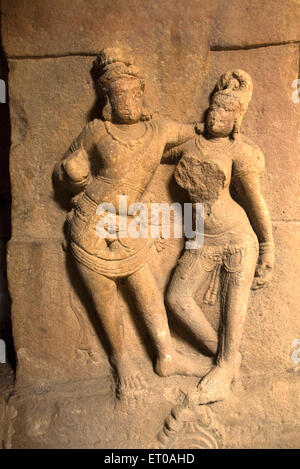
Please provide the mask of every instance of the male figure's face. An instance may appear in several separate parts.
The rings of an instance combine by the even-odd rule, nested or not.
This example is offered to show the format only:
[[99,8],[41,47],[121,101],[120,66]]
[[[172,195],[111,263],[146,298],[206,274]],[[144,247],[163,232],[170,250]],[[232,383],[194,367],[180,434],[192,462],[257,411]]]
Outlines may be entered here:
[[235,121],[240,111],[240,105],[238,99],[232,99],[222,96],[217,96],[213,101],[210,106],[207,113],[206,122],[206,129],[211,136],[218,137],[224,137],[228,136],[232,133]]
[[111,83],[108,95],[112,109],[113,120],[116,122],[129,124],[137,122],[140,120],[142,114],[143,102],[143,92],[140,81],[139,79],[133,77],[131,78],[121,78]]

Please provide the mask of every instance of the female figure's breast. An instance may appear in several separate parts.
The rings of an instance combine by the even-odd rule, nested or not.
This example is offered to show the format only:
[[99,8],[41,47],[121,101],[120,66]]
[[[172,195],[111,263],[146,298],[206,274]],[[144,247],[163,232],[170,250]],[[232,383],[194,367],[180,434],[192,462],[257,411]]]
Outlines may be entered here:
[[232,161],[229,153],[221,150],[220,145],[209,144],[208,148],[202,144],[202,140],[196,139],[188,145],[184,155],[179,162],[175,171],[175,178],[178,184],[188,192],[192,202],[204,203],[211,206],[222,196],[222,192],[227,191],[230,184]]
[[180,187],[188,191],[192,203],[202,203],[204,207],[204,232],[213,234],[223,232],[237,226],[239,231],[247,231],[250,225],[246,214],[243,208],[232,199],[229,189],[231,180],[232,163],[231,152],[226,147],[222,149],[221,145],[210,144],[209,148],[199,149],[191,147],[184,155],[178,164],[175,171],[175,178]]
[[179,186],[188,191],[190,198],[192,202],[205,203],[212,205],[219,197],[221,192],[225,189],[226,183],[226,174],[223,168],[216,162],[208,159],[204,160],[193,153],[186,153],[178,164],[175,171],[175,179]]

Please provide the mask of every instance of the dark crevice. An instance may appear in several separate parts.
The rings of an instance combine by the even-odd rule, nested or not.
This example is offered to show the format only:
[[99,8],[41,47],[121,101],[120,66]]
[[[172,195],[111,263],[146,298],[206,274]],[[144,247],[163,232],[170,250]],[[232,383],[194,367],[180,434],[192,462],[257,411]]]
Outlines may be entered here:
[[269,47],[273,47],[285,45],[300,44],[300,41],[282,41],[284,42],[272,43],[266,43],[254,44],[242,46],[236,46],[232,45],[228,46],[221,46],[215,45],[210,47],[210,50],[216,52],[226,51],[249,50],[263,48]]
[[6,57],[10,60],[33,60],[54,59],[58,58],[77,57],[92,57],[96,58],[97,57],[97,53],[80,52],[76,53],[68,52],[70,53],[59,54],[55,54],[35,55],[27,55],[23,56],[15,55],[11,55]]
[[299,43],[298,52],[298,79],[300,79],[300,45]]
[[[6,59],[13,60],[35,60],[52,59],[72,57],[96,57],[98,54],[98,52],[65,52],[67,53],[57,54],[31,55],[8,55]],[[251,44],[243,46],[238,45],[234,45],[224,46],[214,45],[210,46],[210,51],[216,52],[227,51],[247,50],[286,45],[299,44],[300,48],[300,41],[290,40],[292,41],[284,41],[276,43],[267,43]]]
[[11,133],[9,107],[8,84],[8,67],[7,60],[2,47],[2,36],[0,32],[0,73],[1,87],[5,82],[5,91],[6,96],[1,96],[0,109],[0,145],[1,149],[0,160],[0,338],[6,343],[6,354],[7,366],[15,368],[15,353],[13,343],[10,308],[11,304],[7,283],[6,260],[6,247],[11,235],[11,190],[9,170],[9,156],[11,141]]
[[298,219],[272,219],[271,221],[275,223],[276,222],[292,223],[300,223],[300,220]]

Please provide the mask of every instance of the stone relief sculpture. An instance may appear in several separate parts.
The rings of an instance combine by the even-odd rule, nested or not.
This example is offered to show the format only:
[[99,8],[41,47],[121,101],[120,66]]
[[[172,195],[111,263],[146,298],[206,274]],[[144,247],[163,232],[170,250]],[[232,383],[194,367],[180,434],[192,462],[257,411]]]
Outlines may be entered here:
[[160,449],[182,448],[193,449],[220,449],[224,447],[224,429],[217,420],[212,409],[208,406],[199,406],[193,396],[186,396],[182,404],[177,406],[172,409],[170,415],[166,418],[163,429],[159,433],[157,437]]
[[[176,182],[188,192],[191,203],[204,203],[204,242],[200,249],[185,250],[179,261],[167,293],[167,303],[172,311],[216,359],[216,364],[200,382],[198,388],[198,404],[204,404],[224,399],[227,395],[240,367],[241,357],[239,351],[246,314],[248,298],[251,286],[256,289],[264,286],[270,278],[274,262],[274,246],[270,216],[261,192],[260,179],[264,171],[264,157],[260,149],[248,138],[240,133],[240,126],[252,95],[252,81],[249,75],[240,69],[222,74],[211,97],[205,121],[203,133],[182,145],[170,150],[166,155],[166,159],[175,162],[179,160],[175,173]],[[209,279],[209,285],[204,297],[204,303],[214,304],[220,286],[221,306],[221,325],[219,338],[195,300],[196,290]]]
[[[5,188],[11,185],[11,213],[12,235],[7,245],[7,278],[11,300],[11,330],[3,330],[13,370],[0,362],[0,439],[2,448],[91,448],[107,450],[109,462],[131,462],[115,455],[123,449],[158,449],[150,454],[175,453],[169,449],[192,449],[215,448],[300,448],[300,316],[296,313],[300,298],[299,198],[300,102],[299,68],[300,2],[288,0],[181,1],[143,1],[121,2],[94,0],[90,2],[30,2],[2,0],[1,5],[1,71],[8,87],[7,104],[2,108],[7,119],[7,159],[10,171],[0,175]],[[138,213],[125,213],[118,205],[127,196],[127,206],[141,204],[151,216],[159,204],[160,220],[148,219],[149,238],[122,236],[123,221],[137,228]],[[204,244],[189,236],[196,228],[204,204]],[[115,224],[101,224],[117,208]],[[110,231],[105,238],[99,236],[99,225]],[[123,47],[133,48],[132,56],[122,52]],[[176,462],[169,459],[157,458],[155,462]],[[106,202],[106,214],[98,210]]]
[[144,80],[138,68],[117,49],[104,49],[94,63],[93,71],[99,91],[105,95],[106,103],[102,112],[103,119],[96,119],[88,123],[73,143],[64,158],[57,166],[55,171],[57,178],[71,190],[74,195],[74,208],[68,218],[69,223],[68,248],[75,260],[80,275],[92,298],[110,346],[110,361],[116,372],[117,378],[117,393],[120,398],[127,390],[132,393],[132,387],[140,388],[140,378],[137,373],[134,362],[125,349],[122,328],[122,321],[117,304],[117,281],[121,278],[125,279],[127,289],[131,292],[153,340],[157,354],[155,372],[162,376],[177,374],[188,374],[202,376],[212,367],[211,357],[201,357],[197,360],[183,360],[173,348],[162,294],[159,290],[149,264],[151,239],[145,238],[132,239],[119,236],[122,213],[117,213],[117,221],[114,232],[105,239],[99,237],[96,231],[97,224],[102,215],[97,214],[98,203],[106,203],[118,208],[118,195],[127,196],[128,204],[139,201],[161,160],[164,150],[183,143],[195,135],[194,125],[182,124],[167,120],[151,120],[143,111]]
[[[92,299],[110,346],[110,361],[116,373],[118,397],[141,387],[142,379],[124,345],[122,320],[117,303],[117,281],[123,278],[151,335],[157,354],[155,372],[161,376],[176,374],[196,375],[202,378],[198,387],[198,405],[225,399],[240,367],[241,357],[239,351],[250,288],[261,288],[270,278],[274,260],[274,247],[270,217],[261,193],[260,178],[264,171],[264,158],[260,149],[249,139],[240,133],[240,127],[252,95],[252,80],[246,72],[240,70],[224,73],[219,79],[211,98],[202,132],[199,126],[177,123],[170,120],[153,120],[143,111],[144,81],[139,69],[118,49],[104,49],[94,63],[93,71],[99,91],[104,94],[106,100],[101,119],[96,119],[86,125],[55,170],[58,180],[72,190],[74,208],[68,216],[68,249],[75,260],[79,274]],[[160,162],[177,164],[175,178],[178,185],[187,191],[191,202],[204,204],[204,243],[200,249],[186,249],[179,261],[166,295],[167,304],[173,313],[207,350],[207,356],[200,355],[199,360],[182,358],[173,347],[163,298],[150,267],[150,237],[120,236],[122,217],[128,216],[127,206],[140,200]],[[209,279],[209,283],[203,302],[213,305],[220,290],[221,299],[221,324],[219,338],[194,298],[197,291]],[[103,215],[97,211],[98,204],[105,203],[109,213],[111,207],[118,208],[120,196],[127,196],[126,213],[117,212],[115,225],[108,236],[101,238],[97,232],[97,224]]]

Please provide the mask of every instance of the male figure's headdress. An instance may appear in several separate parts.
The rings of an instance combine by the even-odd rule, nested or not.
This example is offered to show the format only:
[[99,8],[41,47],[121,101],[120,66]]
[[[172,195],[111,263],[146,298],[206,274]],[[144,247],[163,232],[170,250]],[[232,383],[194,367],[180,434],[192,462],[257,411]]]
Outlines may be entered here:
[[144,80],[138,68],[133,63],[131,58],[123,51],[117,48],[107,48],[102,50],[94,61],[92,73],[96,82],[105,93],[108,90],[110,83],[120,78],[134,77],[140,80],[142,89],[145,87]]

